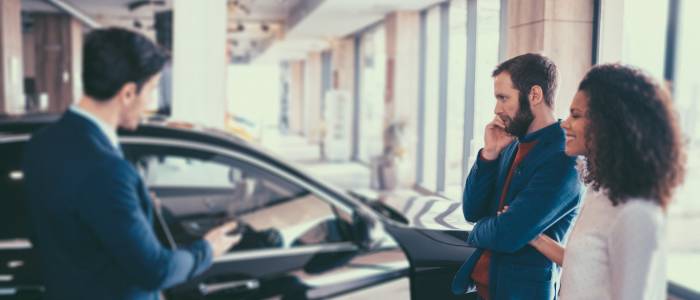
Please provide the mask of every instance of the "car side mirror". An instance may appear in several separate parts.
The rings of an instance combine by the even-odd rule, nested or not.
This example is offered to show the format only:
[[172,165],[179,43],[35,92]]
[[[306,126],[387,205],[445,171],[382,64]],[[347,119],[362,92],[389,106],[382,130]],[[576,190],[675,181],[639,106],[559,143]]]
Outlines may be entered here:
[[353,218],[353,231],[355,240],[362,250],[372,250],[380,246],[385,238],[385,233],[383,225],[380,221],[369,212],[368,212],[363,208],[357,208],[353,213],[352,220]]

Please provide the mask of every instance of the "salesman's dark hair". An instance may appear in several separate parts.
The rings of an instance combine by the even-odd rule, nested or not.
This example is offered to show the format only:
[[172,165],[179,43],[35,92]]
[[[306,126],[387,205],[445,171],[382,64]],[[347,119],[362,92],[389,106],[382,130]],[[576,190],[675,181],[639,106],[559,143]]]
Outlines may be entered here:
[[87,35],[83,48],[83,62],[82,77],[84,94],[98,101],[106,101],[114,97],[124,85],[131,82],[136,84],[139,92],[146,81],[161,71],[168,58],[166,54],[155,44],[145,36],[125,29],[117,28],[96,29]]

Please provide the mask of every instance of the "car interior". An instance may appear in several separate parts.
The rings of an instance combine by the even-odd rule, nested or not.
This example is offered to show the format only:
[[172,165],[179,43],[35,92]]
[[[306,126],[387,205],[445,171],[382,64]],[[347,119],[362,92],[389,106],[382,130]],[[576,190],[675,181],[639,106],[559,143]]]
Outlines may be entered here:
[[[299,246],[343,241],[348,239],[348,222],[338,217],[338,211],[331,205],[310,192],[253,169],[241,166],[229,165],[187,157],[150,155],[141,157],[134,163],[149,187],[159,200],[162,206],[159,210],[167,227],[162,234],[171,236],[176,244],[186,244],[202,237],[212,228],[229,220],[236,220],[243,229],[241,242],[231,251],[267,248],[287,248]],[[191,179],[194,177],[206,177],[206,180]],[[346,229],[343,234],[341,227]]]

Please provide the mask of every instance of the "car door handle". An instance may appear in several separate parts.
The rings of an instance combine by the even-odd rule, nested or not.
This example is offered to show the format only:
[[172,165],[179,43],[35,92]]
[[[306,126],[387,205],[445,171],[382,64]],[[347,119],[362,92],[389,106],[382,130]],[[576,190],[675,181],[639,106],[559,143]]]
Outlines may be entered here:
[[253,290],[258,289],[260,285],[258,280],[253,279],[249,280],[245,280],[237,281],[210,283],[212,284],[202,283],[199,284],[199,290],[202,295],[207,295],[215,293],[226,290]]

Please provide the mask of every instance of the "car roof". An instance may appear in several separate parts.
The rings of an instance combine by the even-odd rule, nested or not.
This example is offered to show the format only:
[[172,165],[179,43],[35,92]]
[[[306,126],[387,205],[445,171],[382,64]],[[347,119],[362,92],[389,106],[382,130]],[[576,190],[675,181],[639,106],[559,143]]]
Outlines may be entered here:
[[[197,125],[193,123],[171,119],[161,116],[152,116],[140,124],[139,129],[134,132],[124,130],[120,130],[119,135],[142,135],[146,132],[151,133],[156,128],[164,129],[157,132],[168,135],[167,132],[176,133],[193,133],[214,136],[237,143],[255,146],[236,134],[213,128],[209,128]],[[46,126],[59,120],[62,115],[51,113],[38,113],[15,116],[6,116],[0,115],[0,133],[7,135],[10,134],[30,134]]]
[[[266,160],[278,160],[265,149],[231,133],[222,130],[200,126],[192,123],[180,121],[159,117],[147,119],[139,125],[138,130],[132,131],[119,129],[119,137],[140,137],[161,138],[183,140],[193,142],[199,142],[237,150],[258,157],[262,157]],[[30,135],[59,120],[62,115],[43,113],[8,117],[6,116],[0,117],[0,136]]]
[[[275,166],[310,182],[337,197],[348,199],[342,192],[334,189],[279,158],[262,147],[226,131],[201,126],[191,123],[179,121],[161,117],[157,117],[144,121],[135,131],[119,130],[119,137],[143,137],[171,139],[202,143],[221,147],[243,153]],[[33,114],[13,117],[0,116],[0,138],[7,136],[29,135],[55,122],[61,117],[57,114]],[[0,146],[3,140],[0,139]]]

